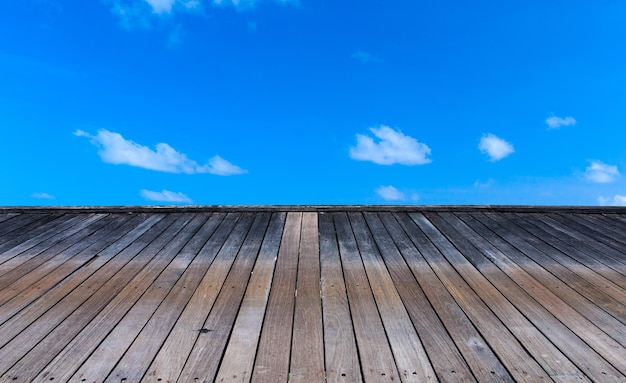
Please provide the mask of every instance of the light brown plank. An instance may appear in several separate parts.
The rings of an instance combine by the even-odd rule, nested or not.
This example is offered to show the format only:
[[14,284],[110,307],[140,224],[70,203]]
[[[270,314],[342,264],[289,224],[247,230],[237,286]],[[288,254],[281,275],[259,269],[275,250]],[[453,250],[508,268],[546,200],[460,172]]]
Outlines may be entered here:
[[305,213],[302,218],[302,232],[300,240],[298,271],[296,285],[296,293],[290,368],[290,382],[321,382],[325,380],[323,332],[320,289],[320,253],[319,246],[318,213]]
[[286,213],[273,213],[272,218],[255,264],[235,323],[216,378],[215,382],[248,382],[251,378],[260,334],[267,305],[275,266],[286,218]]
[[253,370],[252,382],[266,382],[275,383],[288,381],[289,367],[293,326],[293,318],[298,261],[298,256],[302,222],[302,213],[288,212],[278,255],[277,261],[265,317],[260,336],[257,354]]
[[362,260],[350,222],[345,213],[333,213],[339,246],[341,259],[354,329],[357,343],[363,377],[366,382],[398,381],[400,378],[391,349]]
[[352,212],[349,217],[367,275],[393,354],[395,362],[402,382],[433,382],[437,380],[434,370],[418,334],[410,319],[408,314],[376,245],[362,213]]
[[359,359],[347,295],[333,219],[331,214],[320,212],[319,218],[321,278],[321,286],[323,313],[325,360],[326,378],[327,382],[337,383],[362,382]]

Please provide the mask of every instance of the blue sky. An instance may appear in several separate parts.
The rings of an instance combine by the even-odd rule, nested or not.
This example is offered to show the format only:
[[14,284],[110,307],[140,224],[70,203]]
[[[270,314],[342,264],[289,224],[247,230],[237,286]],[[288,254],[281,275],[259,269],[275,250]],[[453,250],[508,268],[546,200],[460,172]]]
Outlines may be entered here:
[[433,1],[223,0],[6,0],[0,13],[0,205],[306,204],[517,204],[544,205],[626,205],[626,2],[622,0]]

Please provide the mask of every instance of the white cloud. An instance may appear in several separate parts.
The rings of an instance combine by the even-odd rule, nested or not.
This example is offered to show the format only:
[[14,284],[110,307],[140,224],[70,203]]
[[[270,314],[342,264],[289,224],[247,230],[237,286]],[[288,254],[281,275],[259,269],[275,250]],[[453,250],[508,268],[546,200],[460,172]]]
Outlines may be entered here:
[[209,160],[208,166],[205,166],[208,172],[212,174],[227,176],[228,175],[234,175],[247,173],[247,171],[233,164],[217,155]]
[[186,195],[182,193],[169,191],[164,189],[160,192],[143,189],[140,191],[140,195],[144,198],[151,201],[163,202],[178,203],[183,203],[190,204],[194,202]]
[[36,193],[32,193],[31,196],[32,198],[41,199],[46,199],[51,200],[56,198],[56,197],[47,193],[43,192],[34,192]]
[[387,186],[381,186],[376,189],[376,193],[385,200],[390,201],[398,201],[406,199],[405,194],[400,191],[393,186],[389,185]]
[[359,50],[351,55],[352,58],[357,60],[363,63],[368,63],[373,62],[371,63],[381,62],[381,60],[377,57],[367,52]]
[[600,161],[591,161],[591,165],[586,168],[584,176],[588,181],[596,183],[609,183],[614,181],[620,174],[618,170],[617,166],[604,164]]
[[502,159],[513,153],[515,151],[513,146],[508,142],[490,133],[482,136],[478,147],[482,153],[486,154],[490,157],[490,161],[494,162]]
[[599,204],[605,206],[626,206],[626,195],[622,195],[616,194],[616,195],[611,198],[612,197],[601,197],[603,196],[598,197]]
[[574,125],[576,124],[576,120],[572,117],[570,116],[563,118],[557,116],[553,116],[546,119],[545,122],[548,126],[548,130],[558,129],[563,126],[569,126]]
[[100,149],[98,153],[104,162],[112,164],[123,164],[151,170],[173,173],[184,173],[188,174],[207,173],[219,175],[233,175],[246,173],[246,171],[218,156],[213,156],[206,165],[200,165],[166,143],[158,143],[153,150],[147,147],[125,139],[121,134],[103,129],[98,131],[96,137],[79,129],[73,133],[77,136],[90,138],[92,144]]
[[409,136],[404,135],[401,131],[397,131],[387,126],[382,125],[378,128],[370,128],[370,130],[380,142],[376,142],[369,136],[356,134],[357,142],[356,146],[350,148],[350,157],[355,160],[370,161],[383,165],[391,165],[396,163],[406,165],[416,165],[428,163],[432,161],[427,157],[431,152],[430,148],[426,145]]
[[173,5],[176,3],[176,0],[145,0],[152,8],[153,13],[157,14],[170,13],[171,13]]
[[[234,7],[239,10],[246,10],[254,8],[254,7],[263,0],[213,0],[213,3],[217,6],[225,6],[230,5]],[[273,2],[281,4],[298,4],[298,0],[273,0]]]

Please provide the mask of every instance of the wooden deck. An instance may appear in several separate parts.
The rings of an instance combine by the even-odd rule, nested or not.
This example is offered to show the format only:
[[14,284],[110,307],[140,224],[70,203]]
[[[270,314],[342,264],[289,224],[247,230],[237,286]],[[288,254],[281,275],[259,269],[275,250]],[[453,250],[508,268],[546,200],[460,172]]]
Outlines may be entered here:
[[273,208],[159,209],[0,209],[0,381],[15,382],[363,382],[626,382],[626,210],[478,208]]

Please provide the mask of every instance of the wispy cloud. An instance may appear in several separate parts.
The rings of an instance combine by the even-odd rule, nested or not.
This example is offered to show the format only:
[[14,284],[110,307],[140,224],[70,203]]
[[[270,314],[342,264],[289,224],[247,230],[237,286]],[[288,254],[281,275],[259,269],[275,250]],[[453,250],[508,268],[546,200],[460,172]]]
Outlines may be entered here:
[[355,52],[351,55],[352,58],[357,60],[363,63],[375,63],[383,61],[379,58],[375,56],[370,53],[360,50]]
[[584,175],[585,179],[591,182],[596,183],[609,183],[613,182],[616,178],[620,176],[620,173],[617,167],[618,166],[605,164],[600,161],[591,161],[591,163],[586,169]]
[[[262,0],[213,0],[213,3],[217,6],[232,6],[239,10],[248,10],[254,8],[258,3],[265,2]],[[271,2],[282,4],[292,4],[297,5],[299,2],[299,0],[272,0]]]
[[151,170],[173,173],[183,173],[187,174],[208,173],[219,175],[233,175],[246,173],[247,171],[225,160],[217,155],[210,159],[208,164],[200,165],[166,143],[157,143],[154,150],[130,140],[126,140],[121,134],[104,129],[99,131],[95,136],[80,130],[73,132],[76,136],[89,138],[92,144],[99,148],[98,154],[105,163],[116,164],[123,164]]
[[355,160],[368,161],[383,165],[401,164],[406,165],[417,165],[426,164],[432,161],[428,157],[432,150],[426,145],[409,136],[405,135],[399,130],[395,130],[382,124],[379,128],[370,128],[370,130],[378,140],[376,143],[372,137],[360,134],[356,134],[357,142],[356,146],[350,148],[350,157]]
[[43,192],[36,192],[31,194],[31,197],[37,199],[44,199],[51,200],[56,198],[56,197],[47,193]]
[[548,130],[551,130],[558,129],[564,126],[567,126],[576,125],[576,119],[570,116],[564,118],[556,116],[553,116],[546,119],[545,122],[548,126]]
[[192,204],[193,202],[191,198],[184,194],[180,192],[174,192],[163,189],[161,192],[143,189],[140,191],[140,195],[147,200],[159,202],[178,203]]
[[611,197],[602,197],[602,196],[598,198],[600,205],[607,206],[626,206],[626,195],[622,195],[616,194],[615,196]]
[[388,201],[396,201],[405,200],[406,198],[405,194],[393,186],[388,185],[386,186],[381,186],[376,189],[376,193],[382,198]]
[[487,154],[492,162],[498,161],[510,155],[515,151],[513,146],[508,142],[490,133],[482,136],[478,147],[482,153]]

